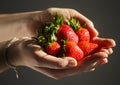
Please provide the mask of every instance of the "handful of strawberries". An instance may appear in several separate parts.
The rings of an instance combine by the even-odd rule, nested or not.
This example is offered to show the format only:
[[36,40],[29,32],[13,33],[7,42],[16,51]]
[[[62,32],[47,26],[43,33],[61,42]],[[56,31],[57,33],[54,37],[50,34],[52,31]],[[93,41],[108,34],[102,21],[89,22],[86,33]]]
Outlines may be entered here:
[[43,48],[45,52],[51,55],[56,56],[63,57],[67,56],[75,58],[78,62],[85,57],[90,54],[94,53],[98,47],[98,44],[94,43],[93,44],[90,40],[90,34],[88,30],[82,26],[81,25],[77,19],[75,18],[70,19],[68,22],[65,22],[63,16],[58,16],[57,14],[52,18],[54,19],[50,22],[46,23],[45,28],[41,29],[39,29],[37,38],[38,40],[38,41]]

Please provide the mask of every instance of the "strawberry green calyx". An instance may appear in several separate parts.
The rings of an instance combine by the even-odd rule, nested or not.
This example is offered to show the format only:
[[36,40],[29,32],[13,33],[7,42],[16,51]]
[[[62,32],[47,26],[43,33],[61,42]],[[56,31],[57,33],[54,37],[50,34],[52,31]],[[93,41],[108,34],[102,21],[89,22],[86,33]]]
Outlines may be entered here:
[[[47,44],[48,45],[53,42],[57,41],[57,38],[55,34],[57,33],[59,28],[62,23],[63,25],[64,20],[63,16],[58,16],[60,15],[55,14],[51,22],[46,23],[44,28],[40,28],[38,31],[37,38],[38,38],[38,42],[39,42],[44,45],[46,45]],[[44,40],[43,38],[44,36]],[[42,37],[41,38],[41,36],[42,36]],[[44,43],[45,43],[46,44],[44,44]]]
[[41,45],[41,46],[45,46],[47,43],[47,41],[45,37],[44,36],[41,36],[37,37],[38,41]]
[[50,24],[49,22],[43,30],[44,35],[46,38],[48,42],[49,43],[53,43],[51,42],[57,41],[57,36],[56,38],[55,34],[57,31],[57,29],[56,29],[54,24],[51,22]]
[[64,20],[63,16],[61,16],[57,15],[57,12],[53,18],[53,21],[52,21],[55,25],[56,27],[61,25],[62,23],[63,25]]
[[81,26],[79,22],[76,18],[74,18],[70,19],[67,23],[74,31],[78,31],[79,30]]

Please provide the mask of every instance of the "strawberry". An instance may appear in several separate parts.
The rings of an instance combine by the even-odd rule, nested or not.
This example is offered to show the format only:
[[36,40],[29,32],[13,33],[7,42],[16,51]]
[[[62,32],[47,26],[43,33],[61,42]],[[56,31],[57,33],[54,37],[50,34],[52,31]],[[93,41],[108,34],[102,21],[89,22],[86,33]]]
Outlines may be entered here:
[[73,18],[66,23],[70,26],[71,26],[74,31],[75,31],[79,38],[79,41],[90,41],[90,35],[89,31],[85,28],[82,27],[77,19]]
[[86,56],[90,54],[96,52],[94,51],[98,48],[98,44],[86,41],[80,41],[79,43],[78,41],[78,46],[81,48],[84,53],[84,56]]
[[50,43],[50,44],[45,46],[45,49],[46,53],[51,54],[49,55],[57,56],[60,51],[61,47],[59,43],[57,42],[52,42],[54,43]]
[[84,54],[83,52],[75,42],[71,41],[67,41],[65,45],[65,50],[64,48],[65,52],[64,50],[65,54],[65,56],[67,56],[75,58],[78,62],[83,58]]
[[90,41],[90,36],[89,32],[86,28],[82,28],[82,27],[77,31],[76,32],[77,36],[78,34],[79,40],[80,41]]
[[[46,24],[44,29],[40,29],[38,32],[38,36],[37,37],[38,41],[43,48],[46,52],[47,53],[54,56],[69,56],[74,58],[79,62],[84,56],[85,54],[85,56],[93,52],[97,48],[97,44],[94,44],[89,42],[90,40],[90,36],[88,31],[87,30],[87,29],[81,27],[79,21],[78,21],[74,18],[73,18],[66,23],[65,24],[63,16],[60,16],[56,15],[55,17],[54,15],[53,21],[50,22]],[[63,42],[61,45],[61,41],[64,41],[66,42]],[[68,41],[65,41],[66,39]]]
[[64,39],[68,38],[68,40],[73,41],[77,43],[78,43],[79,40],[77,35],[71,27],[65,24],[62,24],[59,29],[57,33],[58,40]]

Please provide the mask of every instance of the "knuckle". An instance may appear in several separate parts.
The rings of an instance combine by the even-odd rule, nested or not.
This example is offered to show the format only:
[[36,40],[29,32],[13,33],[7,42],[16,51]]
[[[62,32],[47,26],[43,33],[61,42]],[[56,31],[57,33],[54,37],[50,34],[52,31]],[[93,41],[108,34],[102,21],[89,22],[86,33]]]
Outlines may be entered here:
[[74,13],[78,12],[74,9],[70,8],[68,9],[70,13]]
[[58,65],[58,67],[62,68],[63,67],[63,63],[62,59],[59,58]]
[[94,27],[94,23],[90,20],[88,20],[88,24],[92,27]]
[[58,10],[60,8],[49,7],[51,8],[45,9],[50,13],[51,13]]
[[64,68],[66,65],[68,63],[61,58],[59,58],[57,65],[58,68]]
[[72,8],[70,8],[71,11],[76,12],[76,10]]
[[49,11],[53,10],[53,8],[51,7],[46,10]]

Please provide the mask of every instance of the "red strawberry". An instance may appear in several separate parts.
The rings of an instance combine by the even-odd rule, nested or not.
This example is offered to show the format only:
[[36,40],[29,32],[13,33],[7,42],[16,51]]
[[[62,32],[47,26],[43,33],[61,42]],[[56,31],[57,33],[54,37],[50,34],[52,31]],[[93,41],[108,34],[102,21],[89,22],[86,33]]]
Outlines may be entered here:
[[77,35],[70,26],[66,25],[67,24],[62,24],[59,29],[57,33],[57,36],[58,40],[64,39],[68,39],[69,41],[73,41],[77,43],[78,43],[79,40]]
[[79,22],[76,18],[73,18],[66,23],[71,27],[73,27],[71,28],[75,31],[79,38],[79,41],[90,41],[90,35],[88,30],[82,27],[81,26]]
[[65,56],[67,56],[75,58],[78,62],[83,58],[84,54],[83,52],[76,43],[72,41],[68,41],[66,44],[65,49],[66,53],[65,51]]
[[79,37],[79,41],[90,41],[90,35],[89,31],[85,28],[81,28],[83,27],[79,28],[78,32],[77,30],[76,33],[78,36]]
[[45,47],[45,51],[49,54],[54,56],[58,56],[57,55],[60,51],[61,46],[60,45],[58,42],[54,42],[46,46]]
[[90,42],[84,41],[80,41],[79,43],[78,41],[78,46],[81,48],[84,53],[85,57],[86,56],[94,52],[95,52],[96,48],[97,50],[98,44]]

